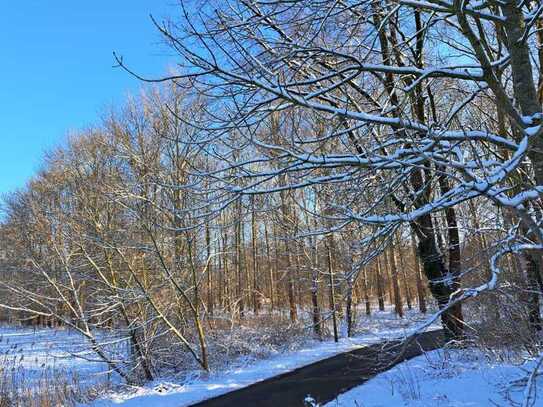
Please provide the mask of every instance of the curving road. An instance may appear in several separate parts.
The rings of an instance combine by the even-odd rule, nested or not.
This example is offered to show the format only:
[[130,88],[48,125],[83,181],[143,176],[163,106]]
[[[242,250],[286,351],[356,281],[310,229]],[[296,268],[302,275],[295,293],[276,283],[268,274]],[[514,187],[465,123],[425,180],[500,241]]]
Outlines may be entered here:
[[365,382],[377,374],[386,370],[403,361],[419,355],[424,351],[428,351],[441,347],[443,343],[443,331],[433,331],[421,335],[409,343],[394,341],[371,345],[352,351],[334,356],[281,375],[259,382],[249,386],[193,405],[200,407],[223,407],[228,406],[253,407],[272,407],[304,406],[304,400],[307,395],[311,395],[318,403],[324,403],[332,400],[342,393]]

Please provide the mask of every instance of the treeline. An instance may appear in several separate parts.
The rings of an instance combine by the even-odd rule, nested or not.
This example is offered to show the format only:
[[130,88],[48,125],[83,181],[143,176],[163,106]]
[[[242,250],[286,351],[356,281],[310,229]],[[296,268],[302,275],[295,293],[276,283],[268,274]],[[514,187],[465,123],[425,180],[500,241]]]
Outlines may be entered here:
[[[142,376],[151,380],[175,350],[190,354],[202,369],[209,369],[208,335],[253,321],[258,315],[274,318],[286,317],[320,337],[331,335],[337,340],[342,328],[351,336],[357,315],[384,309],[390,303],[400,318],[407,309],[417,308],[424,313],[433,302],[417,249],[417,238],[410,227],[393,227],[376,236],[373,228],[350,223],[336,230],[328,202],[332,193],[337,203],[339,191],[317,184],[305,189],[281,189],[281,177],[267,186],[277,188],[276,193],[246,195],[209,188],[220,164],[203,132],[187,122],[203,111],[201,98],[162,88],[131,102],[121,111],[109,113],[100,125],[69,137],[64,145],[48,153],[38,174],[25,187],[5,197],[4,215],[0,231],[2,246],[1,293],[2,319],[33,324],[70,327],[86,337],[94,350],[117,373],[127,380]],[[461,208],[462,241],[452,248],[462,254],[462,269],[472,283],[488,277],[487,255],[491,250],[486,239],[497,237],[494,230],[485,231],[484,223],[499,224],[499,214],[489,208],[478,207],[472,203]],[[445,259],[450,262],[450,233],[445,216],[434,216],[435,238]],[[130,341],[131,358],[114,352],[98,337],[104,329]],[[529,288],[525,273],[511,263],[511,281]],[[278,137],[287,128],[276,115],[268,124]],[[248,153],[246,147],[233,148],[234,154]],[[530,301],[522,300],[523,308],[529,310]],[[215,210],[220,195],[225,203]]]

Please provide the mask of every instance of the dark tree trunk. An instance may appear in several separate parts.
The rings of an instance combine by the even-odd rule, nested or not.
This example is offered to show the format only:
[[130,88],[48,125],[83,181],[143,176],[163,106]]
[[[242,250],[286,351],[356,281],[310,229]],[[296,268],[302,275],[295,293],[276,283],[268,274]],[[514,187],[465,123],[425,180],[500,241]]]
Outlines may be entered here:
[[402,300],[400,292],[399,283],[398,279],[399,277],[395,260],[394,248],[392,246],[384,252],[385,256],[385,261],[388,262],[390,269],[390,273],[391,283],[393,295],[393,301],[395,308],[395,313],[401,318],[403,318],[403,307]]
[[318,277],[314,273],[312,277],[311,297],[312,303],[312,308],[313,330],[316,335],[320,337],[322,336],[321,325],[321,313],[318,301]]
[[339,339],[337,321],[337,313],[335,297],[335,290],[334,267],[332,253],[331,243],[334,239],[329,237],[327,248],[328,273],[329,275],[329,293],[330,307],[332,314],[334,341],[338,342]]
[[382,272],[381,267],[381,263],[379,258],[377,258],[376,263],[376,276],[378,303],[378,307],[380,311],[384,311],[385,307],[384,302],[384,294]]
[[417,252],[417,247],[414,236],[412,236],[412,240],[413,257],[416,280],[417,291],[418,303],[420,312],[424,314],[427,312],[426,299],[425,291],[424,286],[422,281],[421,270],[419,259]]
[[527,268],[526,278],[527,276],[527,290],[528,294],[527,296],[529,319],[530,327],[535,331],[542,331],[542,322],[540,314],[540,292],[542,284],[540,270],[540,264],[538,256],[531,256],[527,254],[525,256]]
[[345,309],[346,311],[345,317],[346,315],[347,331],[347,336],[350,337],[352,336],[354,321],[353,309],[352,305],[353,285],[354,283],[352,278],[348,276],[347,283],[347,293]]
[[[418,247],[418,251],[423,267],[423,271],[428,280],[431,293],[436,300],[440,309],[445,308],[451,299],[452,294],[458,289],[459,285],[458,277],[454,276],[447,271],[443,262],[442,257],[438,250],[433,231],[433,223],[430,215],[424,215],[417,220],[415,224],[415,230],[419,239]],[[445,333],[447,339],[463,339],[463,320],[461,304],[459,303],[451,306],[442,313],[441,318]]]
[[366,268],[364,268],[363,275],[363,288],[364,292],[365,310],[366,315],[371,315],[371,306],[369,294],[369,287],[367,279],[367,273]]

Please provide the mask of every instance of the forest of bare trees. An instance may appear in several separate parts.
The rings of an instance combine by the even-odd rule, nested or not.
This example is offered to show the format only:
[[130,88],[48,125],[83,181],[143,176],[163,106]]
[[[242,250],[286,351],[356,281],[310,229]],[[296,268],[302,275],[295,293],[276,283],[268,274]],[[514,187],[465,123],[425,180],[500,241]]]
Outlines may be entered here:
[[[428,314],[427,325],[440,318],[449,341],[473,338],[490,345],[515,342],[533,350],[541,327],[540,297],[543,292],[542,266],[543,110],[543,6],[537,2],[479,1],[222,0],[205,2],[200,8],[184,1],[169,22],[153,21],[179,62],[172,75],[161,78],[141,78],[128,59],[115,55],[119,68],[153,85],[121,107],[113,108],[93,127],[71,135],[63,145],[45,155],[40,171],[25,187],[6,196],[2,226],[1,317],[9,321],[71,327],[82,334],[111,369],[130,382],[137,376],[151,380],[160,369],[172,367],[171,353],[182,352],[207,371],[220,332],[245,326],[296,326],[320,339],[352,334],[358,316],[391,307],[400,319],[411,308]],[[94,335],[100,328],[130,339],[131,360],[112,354]]]
[[[194,175],[196,166],[210,172],[219,164],[188,141],[195,137],[195,130],[183,120],[200,112],[201,101],[169,90],[151,92],[118,112],[110,114],[99,127],[71,136],[64,145],[46,155],[42,168],[26,188],[6,197],[3,242],[2,316],[4,320],[74,328],[91,341],[119,374],[126,374],[93,336],[97,329],[112,329],[129,336],[145,378],[152,379],[153,366],[146,366],[156,336],[166,336],[207,370],[206,331],[221,330],[232,324],[254,323],[254,318],[280,318],[302,325],[319,337],[333,335],[337,341],[340,324],[350,333],[358,311],[368,314],[391,303],[400,317],[406,308],[427,312],[427,284],[415,252],[416,239],[408,228],[394,228],[370,249],[359,244],[374,230],[353,225],[322,235],[314,231],[331,227],[324,202],[333,193],[316,184],[307,190],[283,191],[273,196],[254,195],[241,197],[212,215],[199,202],[214,192],[207,189],[208,178]],[[281,137],[281,125],[275,118],[269,124],[276,137]],[[184,190],[196,187],[202,191],[199,197]]]

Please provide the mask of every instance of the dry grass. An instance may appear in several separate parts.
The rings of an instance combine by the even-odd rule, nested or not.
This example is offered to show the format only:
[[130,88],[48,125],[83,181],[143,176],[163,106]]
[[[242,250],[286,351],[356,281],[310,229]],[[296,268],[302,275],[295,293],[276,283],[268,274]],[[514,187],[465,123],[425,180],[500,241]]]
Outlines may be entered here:
[[79,378],[76,374],[56,369],[55,370],[45,367],[29,376],[20,364],[20,357],[10,357],[5,354],[0,363],[0,407],[11,407],[16,406],[33,407],[74,406],[78,403],[92,400],[100,390],[110,385],[104,384],[90,388],[84,388],[81,384]]

